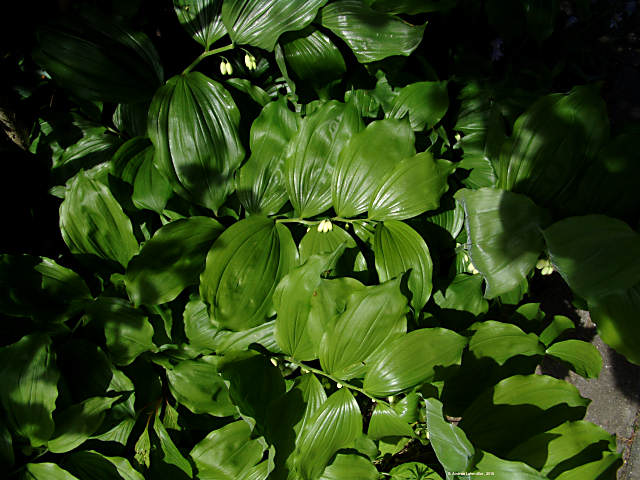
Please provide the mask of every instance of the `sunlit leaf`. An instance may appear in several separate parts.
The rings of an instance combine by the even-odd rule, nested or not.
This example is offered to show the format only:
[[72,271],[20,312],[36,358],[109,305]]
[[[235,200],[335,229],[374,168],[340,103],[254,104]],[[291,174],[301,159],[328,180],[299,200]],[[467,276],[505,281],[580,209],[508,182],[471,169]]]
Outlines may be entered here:
[[504,364],[508,359],[518,355],[530,356],[537,355],[543,355],[545,351],[537,336],[532,333],[527,334],[518,327],[511,324],[489,320],[480,323],[469,343],[469,349],[477,358],[486,357],[493,359],[500,365]]
[[371,417],[367,434],[371,439],[376,440],[386,437],[407,436],[411,437],[415,434],[407,422],[396,413],[394,409],[381,403],[377,403]]
[[386,115],[386,117],[400,119],[408,115],[412,128],[416,131],[421,131],[427,128],[431,128],[440,121],[447,111],[449,105],[449,101],[447,89],[447,82],[416,82],[408,85],[400,89],[398,94],[394,101],[392,108]]
[[224,26],[220,15],[222,2],[221,0],[174,0],[173,3],[176,14],[180,23],[183,27],[196,41],[208,50],[211,45],[226,34],[226,30]]
[[546,354],[563,361],[569,364],[574,371],[585,378],[597,378],[602,368],[603,362],[601,355],[595,346],[589,343],[579,340],[571,339],[555,343],[546,349]]

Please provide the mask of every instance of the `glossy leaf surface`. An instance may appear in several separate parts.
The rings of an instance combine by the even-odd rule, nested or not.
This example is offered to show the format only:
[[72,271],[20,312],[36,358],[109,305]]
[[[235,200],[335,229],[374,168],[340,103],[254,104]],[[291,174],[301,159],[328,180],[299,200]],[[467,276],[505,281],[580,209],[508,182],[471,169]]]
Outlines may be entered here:
[[371,417],[367,434],[371,439],[376,440],[386,437],[407,436],[411,438],[414,434],[413,430],[405,420],[399,416],[397,412],[392,408],[381,403],[377,403]]
[[603,362],[601,355],[594,345],[584,341],[571,339],[555,343],[546,350],[547,354],[568,363],[575,372],[586,378],[597,378],[602,368]]
[[481,323],[475,332],[469,343],[469,350],[474,353],[477,358],[486,357],[491,358],[501,365],[511,358],[518,355],[530,356],[537,355],[543,355],[545,352],[536,335],[532,333],[527,334],[515,325],[490,320]]
[[180,23],[187,32],[200,44],[208,50],[211,45],[226,34],[226,30],[221,18],[221,12],[222,0],[174,0],[173,3],[176,14]]
[[394,101],[392,108],[386,115],[386,117],[400,119],[408,115],[412,128],[416,131],[421,131],[427,128],[431,128],[440,121],[447,111],[449,102],[446,82],[417,82],[408,85],[400,90]]

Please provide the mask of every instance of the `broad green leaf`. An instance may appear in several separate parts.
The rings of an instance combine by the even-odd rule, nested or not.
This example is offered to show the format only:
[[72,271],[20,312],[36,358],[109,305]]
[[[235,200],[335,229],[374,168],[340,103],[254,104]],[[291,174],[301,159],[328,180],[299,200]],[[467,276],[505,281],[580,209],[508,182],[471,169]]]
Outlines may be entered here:
[[375,263],[380,281],[385,282],[409,271],[407,287],[411,295],[411,305],[416,312],[420,312],[430,297],[432,286],[432,275],[433,265],[427,245],[421,236],[409,226],[402,222],[395,220],[390,220],[378,224],[375,231],[374,244]]
[[147,116],[150,100],[146,101],[133,103],[121,103],[117,105],[112,118],[113,123],[117,130],[130,136],[130,137],[145,136],[146,134]]
[[[165,464],[173,465],[184,472],[188,477],[192,477],[193,472],[191,464],[183,455],[172,440],[163,424],[157,416],[153,424],[153,430],[158,439],[160,445],[160,449],[154,449],[152,455],[152,465],[157,468],[156,472],[163,472],[167,470]],[[158,469],[158,464],[155,460],[154,454],[163,462]]]
[[467,343],[467,339],[449,330],[441,328],[428,328],[415,330],[384,346],[382,353],[378,355],[365,376],[363,389],[377,397],[382,397],[395,394],[412,387],[432,380],[436,375],[439,368],[455,365],[460,363],[463,350]]
[[63,21],[43,27],[37,32],[37,46],[33,56],[36,62],[40,64],[54,80],[72,91],[74,95],[90,100],[98,100],[118,103],[137,102],[149,98],[161,83],[163,75],[159,57],[151,42],[143,33],[135,32],[123,27],[113,19],[93,15],[71,20],[67,18]]
[[338,453],[333,460],[325,469],[318,480],[342,480],[347,478],[351,480],[376,480],[380,477],[378,471],[370,460],[360,455],[352,454]]
[[479,459],[475,467],[475,471],[484,473],[492,471],[496,478],[507,478],[510,480],[545,480],[548,478],[525,463],[505,460],[483,450]]
[[363,89],[357,89],[355,90],[349,90],[345,92],[344,100],[353,104],[358,111],[361,117],[377,119],[380,106],[380,102],[370,91]]
[[429,439],[439,461],[446,471],[451,472],[468,472],[472,470],[475,453],[475,449],[466,436],[463,430],[456,426],[446,421],[443,416],[443,404],[438,400],[433,398],[425,399],[427,427],[429,434]]
[[575,459],[591,445],[603,443],[609,444],[609,448],[615,451],[615,440],[613,436],[600,427],[592,423],[580,420],[572,422],[566,422],[552,429],[533,437],[511,450],[507,456],[508,459],[525,462],[538,470],[544,475],[549,475],[552,471],[555,475],[571,469],[576,466]]
[[245,152],[239,137],[238,128],[240,113],[228,91],[218,83],[198,72],[192,72],[186,75],[174,76],[156,92],[149,109],[148,134],[156,150],[155,161],[159,170],[170,182],[175,192],[189,200],[217,212],[234,188],[233,174],[243,160]]
[[227,33],[220,16],[222,0],[173,0],[174,9],[180,23],[190,36],[209,51],[211,45],[221,38]]
[[229,385],[230,397],[243,416],[253,418],[259,429],[263,429],[266,421],[272,413],[268,405],[285,392],[285,383],[280,370],[276,367],[265,357],[257,355],[253,352],[227,353],[218,364],[219,372]]
[[546,346],[548,346],[567,330],[571,330],[575,328],[575,325],[572,320],[565,316],[561,315],[554,315],[553,319],[549,325],[545,328],[539,336],[540,341]]
[[482,277],[479,275],[458,274],[448,286],[444,292],[438,291],[433,294],[434,301],[441,309],[449,309],[469,312],[476,316],[487,313],[489,306],[487,300],[483,298],[482,287]]
[[414,436],[414,432],[405,419],[401,418],[394,409],[381,403],[376,403],[373,413],[370,419],[367,436],[374,440],[378,440],[387,437],[394,437],[401,436],[410,437]]
[[49,451],[56,453],[65,453],[79,446],[91,436],[100,426],[104,418],[106,412],[119,397],[92,397],[78,404],[73,405],[61,412],[57,412],[54,420],[56,425],[53,437],[47,444]]
[[637,260],[640,255],[640,236],[623,221],[600,215],[588,215],[577,217],[570,217],[555,223],[543,232],[547,245],[550,259],[564,279],[577,294],[589,300],[625,291],[640,282],[640,264]]
[[369,286],[350,294],[346,299],[346,309],[336,319],[325,333],[320,343],[319,358],[323,369],[337,377],[346,379],[356,376],[362,376],[367,369],[369,361],[375,353],[386,345],[406,332],[406,315],[408,311],[407,299],[400,291],[400,278],[379,285]]
[[214,219],[206,217],[190,217],[167,224],[156,231],[153,237],[144,244],[139,254],[130,261],[127,267],[125,282],[130,297],[134,304],[156,305],[168,302],[174,299],[187,287],[197,283],[200,274],[204,268],[206,256],[213,243],[225,228]]
[[407,56],[413,52],[421,42],[425,26],[414,26],[392,15],[373,10],[362,2],[355,0],[340,0],[329,4],[320,10],[319,19],[323,27],[327,28],[346,42],[354,53],[358,61],[362,63],[377,61],[390,56],[401,55]]
[[345,244],[346,248],[355,248],[356,244],[352,237],[342,228],[333,223],[332,230],[325,232],[320,232],[315,228],[310,228],[308,232],[304,235],[299,245],[300,261],[301,264],[307,261],[313,255],[318,255],[327,254],[335,251],[340,245]]
[[247,44],[267,50],[272,52],[280,35],[285,32],[299,30],[311,23],[315,17],[320,7],[325,4],[326,0],[228,0],[223,3],[222,10],[222,19],[232,39],[235,44]]
[[640,283],[621,293],[616,293],[594,300],[589,300],[589,309],[592,319],[596,324],[600,335],[604,342],[626,357],[631,362],[640,365],[640,324],[637,316],[640,309]]
[[247,350],[252,343],[258,343],[271,351],[278,351],[274,334],[275,321],[268,322],[253,328],[237,332],[219,329],[211,322],[206,305],[199,297],[194,297],[187,304],[183,315],[185,334],[191,346],[202,352],[215,352],[220,355],[233,351],[240,351]]
[[447,10],[454,7],[458,2],[458,0],[372,0],[371,3],[372,8],[392,13],[403,13],[411,15],[436,11]]
[[503,365],[508,359],[518,355],[530,356],[539,355],[544,355],[545,351],[537,336],[532,333],[527,334],[516,326],[511,324],[489,320],[480,323],[469,343],[469,349],[478,358],[490,358],[496,361],[499,365]]
[[390,480],[442,480],[442,477],[438,473],[428,466],[418,462],[407,462],[393,468],[390,472],[391,475]]
[[305,264],[293,270],[280,281],[273,295],[273,302],[277,315],[275,323],[275,338],[283,352],[298,360],[312,360],[317,358],[317,345],[313,341],[307,328],[311,306],[311,298],[321,282],[321,274],[331,269],[344,249],[339,247],[333,254],[325,255],[315,255],[308,259]]
[[602,368],[603,362],[601,355],[595,346],[584,341],[573,339],[555,343],[546,350],[546,354],[568,363],[575,372],[586,378],[597,378]]
[[292,467],[294,457],[290,454],[294,451],[299,433],[303,430],[318,409],[323,405],[327,398],[325,391],[315,375],[308,373],[300,376],[295,379],[292,387],[283,395],[272,402],[269,407],[272,412],[279,412],[279,415],[272,415],[267,417],[265,435],[268,442],[276,447],[275,468],[273,475],[274,479],[286,478],[288,472]]
[[458,202],[452,199],[448,200],[445,200],[446,204],[441,204],[439,211],[426,217],[427,221],[440,227],[449,233],[452,239],[456,239],[464,227],[465,214],[462,205]]
[[248,212],[269,215],[276,214],[287,203],[285,169],[286,146],[299,129],[299,117],[287,107],[287,101],[283,98],[275,102],[268,103],[251,126],[250,139],[251,156],[239,171],[236,184],[238,198]]
[[153,158],[154,149],[149,139],[142,136],[138,136],[130,139],[120,146],[110,160],[110,174],[133,186],[137,174],[142,164],[149,158]]
[[370,198],[368,208],[369,218],[379,220],[404,220],[438,208],[440,204],[440,198],[448,189],[447,177],[455,171],[455,165],[447,160],[433,159],[431,153],[424,152],[401,161],[385,176],[380,180]]
[[166,374],[171,392],[178,402],[197,414],[210,414],[221,417],[235,414],[235,408],[230,399],[228,390],[222,378],[219,374],[214,359],[198,359],[196,360],[184,360],[180,362],[171,369],[167,369]]
[[439,122],[445,114],[449,106],[449,101],[447,89],[447,82],[416,82],[408,85],[400,89],[391,109],[385,116],[389,118],[401,119],[408,115],[411,126],[414,131],[421,131],[427,128],[431,128]]
[[331,81],[341,77],[346,72],[346,66],[343,57],[339,50],[327,36],[317,29],[306,29],[298,34],[291,35],[291,38],[281,42],[287,63],[300,80],[311,83],[321,88]]
[[246,94],[254,101],[263,107],[270,103],[273,100],[278,98],[277,92],[271,89],[267,92],[247,79],[234,77],[226,80],[226,84],[231,86],[241,92]]
[[490,449],[499,455],[504,455],[516,445],[539,433],[543,432],[569,420],[579,420],[583,418],[590,400],[581,397],[576,387],[564,381],[543,375],[516,375],[503,380],[479,395],[463,414],[460,425],[475,446],[484,449]]
[[94,480],[144,480],[143,475],[132,467],[128,460],[122,457],[111,457],[103,455],[95,451],[77,451],[66,456],[62,462],[63,467],[81,480],[89,479]]
[[339,449],[350,447],[355,440],[362,432],[362,416],[358,405],[348,389],[344,388],[332,394],[316,412],[303,429],[298,438],[294,461],[295,469],[303,478],[318,478],[324,470],[330,459]]
[[297,260],[297,250],[289,231],[285,226],[264,217],[256,216],[239,221],[226,230],[218,238],[207,255],[205,268],[200,278],[200,294],[209,307],[210,316],[216,326],[233,330],[244,330],[262,324],[272,310],[272,296],[278,283],[293,267]]
[[515,123],[512,138],[508,147],[502,150],[496,169],[500,188],[525,193],[540,205],[548,205],[569,186],[578,173],[586,166],[585,159],[593,159],[608,136],[608,118],[605,104],[595,89],[589,86],[577,86],[568,95],[554,94],[543,97],[532,106]]
[[352,136],[340,153],[336,167],[333,173],[332,186],[332,197],[334,209],[340,217],[352,217],[364,212],[369,208],[369,202],[381,180],[393,171],[401,160],[415,155],[414,135],[408,123],[403,121],[388,119],[371,122],[364,130]]
[[133,185],[132,201],[135,206],[140,209],[147,209],[161,214],[173,192],[173,190],[167,179],[160,173],[154,162],[154,156],[150,153],[154,150],[150,146],[136,174]]
[[300,129],[289,145],[285,164],[287,193],[298,217],[307,218],[321,213],[331,208],[331,184],[340,153],[353,135],[363,129],[363,123],[354,105],[330,101],[303,119]]
[[147,351],[156,351],[157,349],[152,340],[154,332],[153,328],[146,315],[140,310],[134,308],[125,300],[118,298],[102,297],[88,308],[88,314],[92,320],[98,322],[103,325],[107,348],[112,359],[118,365],[128,365],[141,354]]
[[247,478],[247,474],[262,458],[264,448],[259,441],[251,438],[251,429],[245,421],[238,420],[210,433],[192,449],[190,456],[194,461],[198,471],[198,478],[202,480],[232,480]]
[[79,480],[79,479],[54,463],[50,463],[28,463],[26,466],[25,478],[28,480]]
[[484,188],[475,191],[464,189],[456,193],[456,200],[462,203],[467,218],[466,225],[467,234],[471,244],[469,254],[474,267],[483,275],[487,283],[485,294],[486,298],[494,298],[517,287],[534,266],[543,248],[543,241],[539,230],[544,218],[541,210],[526,196],[500,190]]
[[52,417],[58,395],[57,385],[60,374],[54,362],[50,338],[43,334],[32,334],[25,336],[19,341],[0,350],[0,381],[2,385],[0,392],[0,401],[5,413],[8,426],[18,435],[27,439],[32,447],[44,446],[54,431],[54,423]]
[[9,470],[14,464],[15,460],[15,456],[13,448],[13,442],[11,434],[8,429],[8,426],[3,422],[0,426],[0,467]]
[[83,305],[84,301],[91,299],[91,294],[83,279],[73,271],[58,264],[49,258],[26,255],[16,255],[0,254],[0,311],[5,314],[13,316],[29,316],[48,321],[65,320]]
[[134,235],[130,219],[124,213],[121,207],[106,186],[91,178],[85,172],[81,172],[70,181],[67,187],[65,198],[60,207],[60,228],[62,236],[72,253],[77,254],[92,254],[105,259],[115,261],[126,267],[127,263],[138,251],[138,243]]
[[560,480],[580,480],[588,478],[615,478],[616,472],[623,463],[622,455],[620,453],[608,452],[604,452],[601,459],[585,464],[564,472],[555,479]]

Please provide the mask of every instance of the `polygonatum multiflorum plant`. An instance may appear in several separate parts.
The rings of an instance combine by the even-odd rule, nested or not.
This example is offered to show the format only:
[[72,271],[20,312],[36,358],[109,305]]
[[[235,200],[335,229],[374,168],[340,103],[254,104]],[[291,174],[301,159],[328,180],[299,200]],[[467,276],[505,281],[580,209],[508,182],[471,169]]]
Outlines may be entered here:
[[[506,480],[614,478],[621,461],[612,435],[584,419],[589,402],[571,383],[540,373],[540,362],[555,360],[584,378],[597,377],[603,363],[595,347],[570,335],[576,324],[566,316],[545,313],[529,290],[530,279],[559,274],[575,294],[575,302],[589,309],[603,339],[632,362],[640,362],[640,341],[635,313],[640,305],[640,237],[627,222],[637,220],[635,132],[610,132],[605,103],[595,85],[579,85],[562,93],[524,91],[508,84],[453,75],[440,80],[421,41],[432,17],[463,8],[455,1],[317,0],[173,0],[176,43],[201,48],[193,57],[157,53],[145,22],[114,1],[115,18],[81,5],[38,28],[32,57],[43,80],[37,85],[65,100],[43,107],[29,139],[29,155],[48,160],[50,195],[59,200],[59,229],[65,245],[56,258],[13,252],[1,255],[0,306],[6,328],[0,351],[0,459],[9,477],[40,480],[149,479],[463,479],[474,473]],[[539,24],[549,6],[523,0],[514,3]],[[533,36],[540,42],[554,30],[548,25]]]

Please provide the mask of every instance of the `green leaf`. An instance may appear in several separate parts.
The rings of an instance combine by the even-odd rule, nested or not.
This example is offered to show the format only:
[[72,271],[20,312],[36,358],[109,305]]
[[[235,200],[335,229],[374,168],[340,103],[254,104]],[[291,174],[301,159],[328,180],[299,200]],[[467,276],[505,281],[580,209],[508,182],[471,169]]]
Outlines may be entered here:
[[517,287],[534,266],[543,248],[543,242],[539,229],[543,221],[543,212],[526,196],[500,190],[484,188],[474,191],[466,189],[460,190],[454,196],[464,207],[467,220],[466,225],[467,234],[471,244],[469,255],[474,266],[484,277],[487,283],[485,297],[494,298]]
[[409,271],[407,287],[411,295],[411,304],[416,312],[420,312],[430,297],[432,286],[432,275],[433,265],[428,248],[422,237],[409,226],[402,222],[394,220],[390,220],[376,225],[373,250],[375,255],[375,263],[380,281],[385,282]]
[[113,123],[117,130],[130,136],[130,137],[145,136],[146,134],[147,117],[150,101],[150,99],[147,101],[132,103],[121,103],[117,105],[112,118]]
[[156,305],[168,302],[176,298],[185,288],[198,282],[198,277],[204,269],[206,255],[217,237],[222,233],[224,227],[214,219],[206,217],[191,217],[169,223],[157,230],[152,238],[145,243],[139,254],[128,263],[125,279],[126,288],[134,304]]
[[248,473],[262,458],[264,448],[260,441],[251,439],[251,429],[245,421],[238,420],[210,433],[192,449],[190,456],[194,461],[198,471],[198,478],[202,480],[232,480],[247,478]]
[[297,443],[297,447],[294,453],[294,467],[296,472],[304,478],[317,478],[321,475],[332,456],[340,449],[350,447],[358,436],[362,433],[362,417],[358,404],[347,389],[343,388],[331,395],[308,422],[300,434]]
[[27,463],[25,477],[28,480],[79,480],[79,479],[57,465],[53,463]]
[[449,309],[468,312],[476,316],[487,313],[489,306],[487,300],[483,298],[482,289],[482,277],[479,275],[458,274],[448,286],[444,292],[438,291],[434,293],[433,297],[436,304],[443,309]]
[[235,414],[235,408],[230,399],[228,390],[222,378],[218,373],[215,358],[204,358],[196,360],[184,360],[180,362],[171,369],[167,369],[166,373],[172,395],[183,405],[196,414],[210,414],[221,417]]
[[460,425],[475,446],[479,448],[490,449],[499,455],[504,455],[516,445],[537,434],[545,431],[569,420],[578,420],[583,418],[590,400],[581,397],[576,387],[564,381],[541,375],[517,375],[505,379],[484,392],[464,411]]
[[546,354],[568,363],[575,372],[586,378],[597,378],[602,368],[603,362],[601,355],[595,346],[584,341],[578,340],[568,340],[555,343],[546,350]]
[[226,230],[218,238],[207,255],[205,269],[201,275],[200,294],[208,305],[211,318],[216,326],[234,330],[243,330],[262,324],[272,310],[272,296],[277,284],[291,269],[297,261],[297,251],[289,230],[284,226],[264,217],[256,216],[239,221]]
[[34,60],[42,66],[52,78],[81,98],[119,103],[136,102],[149,98],[161,83],[163,75],[159,57],[151,42],[143,33],[135,32],[125,28],[113,19],[93,15],[82,17],[72,21],[67,18],[63,21],[41,28],[37,34],[37,47],[33,54]]
[[403,121],[388,119],[373,122],[364,130],[352,136],[340,153],[336,167],[333,174],[332,187],[333,206],[339,216],[344,217],[352,217],[364,212],[370,207],[369,202],[382,178],[390,174],[401,160],[415,155],[414,135],[408,123]]
[[469,349],[478,358],[490,358],[496,361],[499,365],[503,365],[507,360],[518,355],[529,356],[540,355],[544,355],[545,351],[537,336],[532,333],[527,334],[516,326],[511,324],[489,320],[480,323],[469,343]]
[[381,403],[376,403],[373,413],[370,419],[367,436],[374,440],[378,440],[387,437],[414,437],[414,432],[405,419],[401,418],[395,410],[388,406]]
[[231,96],[223,86],[198,72],[173,77],[157,91],[152,101],[149,112],[148,134],[156,150],[156,164],[161,173],[169,180],[176,193],[198,204],[217,212],[234,188],[233,174],[243,160],[245,153],[239,138],[238,127],[241,115]]
[[8,470],[14,465],[15,461],[15,456],[13,448],[13,441],[7,425],[3,422],[0,426],[0,466]]
[[600,215],[588,215],[577,217],[572,217],[556,222],[543,232],[549,252],[550,259],[564,279],[577,294],[588,299],[594,299],[616,293],[621,293],[640,282],[640,262],[636,261],[640,254],[640,236],[623,221]]
[[572,320],[565,316],[561,315],[554,315],[553,319],[549,325],[545,328],[539,336],[539,340],[547,347],[557,339],[561,335],[568,330],[574,329],[575,325]]
[[210,46],[227,33],[221,18],[221,0],[173,0],[174,9],[180,23],[190,36],[207,50],[210,50]]
[[397,338],[406,332],[406,315],[408,311],[407,300],[400,290],[400,279],[394,279],[380,285],[368,286],[352,293],[346,299],[346,307],[343,313],[338,316],[325,333],[320,343],[319,358],[323,369],[337,377],[346,379],[362,375],[366,372],[370,359],[389,342]]
[[442,477],[436,472],[428,466],[418,462],[407,462],[393,468],[390,472],[391,476],[391,480],[442,480]]
[[192,477],[193,472],[191,464],[183,455],[174,443],[159,418],[157,416],[153,424],[153,430],[158,438],[160,446],[160,450],[154,450],[152,456],[151,462],[154,467],[158,467],[158,462],[154,461],[154,454],[162,461],[161,468],[155,470],[156,472],[163,471],[167,471],[167,467],[162,464],[167,464],[172,465],[183,471],[188,477]]
[[340,245],[345,244],[347,249],[356,248],[356,244],[352,237],[342,228],[333,223],[332,230],[325,232],[320,232],[315,228],[310,228],[299,243],[300,263],[303,264],[313,255],[318,255],[327,254],[335,251]]
[[361,89],[354,90],[349,90],[345,92],[344,100],[353,104],[358,111],[361,117],[376,119],[380,108],[380,102],[369,90]]
[[315,17],[320,7],[325,4],[326,0],[228,0],[223,3],[222,10],[222,19],[232,39],[235,44],[247,44],[267,50],[272,52],[280,35],[285,32],[299,30],[310,24]]
[[427,128],[431,128],[439,122],[448,110],[449,105],[449,101],[447,89],[447,82],[416,82],[408,85],[400,89],[398,94],[395,98],[391,110],[384,115],[388,118],[401,119],[408,115],[413,131],[421,131]]
[[566,422],[550,430],[532,437],[509,452],[507,459],[518,460],[527,463],[547,476],[553,472],[554,477],[563,472],[571,470],[576,466],[576,461],[583,454],[586,461],[590,456],[584,450],[588,447],[601,442],[609,444],[609,448],[615,451],[615,438],[610,434],[600,427],[589,422],[582,421]]
[[300,376],[295,379],[291,388],[283,395],[276,399],[270,404],[269,409],[280,414],[267,416],[265,434],[267,441],[276,447],[274,478],[279,479],[286,476],[293,465],[294,457],[290,455],[294,451],[299,434],[309,422],[319,408],[323,405],[327,398],[325,391],[315,375],[308,373]]
[[318,30],[309,28],[304,30],[298,34],[290,35],[293,37],[282,42],[282,46],[287,62],[295,74],[304,82],[309,82],[316,86],[321,88],[331,81],[341,77],[346,71],[346,66],[343,57],[339,50],[328,37]]
[[348,478],[351,480],[376,480],[380,477],[378,471],[369,459],[359,455],[351,454],[338,453],[333,460],[325,469],[318,480],[341,480]]
[[95,451],[77,451],[66,456],[62,462],[63,467],[81,480],[89,479],[94,480],[144,480],[143,475],[134,469],[131,465],[128,460],[122,457],[111,457],[105,456]]
[[446,421],[443,416],[443,404],[438,400],[433,398],[425,399],[427,427],[429,434],[429,439],[439,461],[447,472],[469,472],[473,466],[475,454],[475,449],[466,436],[463,430],[456,426]]
[[355,106],[331,100],[303,119],[300,129],[289,145],[285,166],[288,195],[298,217],[306,218],[322,213],[331,207],[331,183],[338,161],[338,156],[352,136],[364,128]]
[[626,357],[631,362],[640,365],[640,324],[637,320],[637,313],[640,309],[640,283],[623,292],[610,295],[589,301],[589,309],[592,319],[596,324],[600,335],[604,342]]
[[376,11],[370,8],[362,2],[354,0],[339,0],[328,5],[320,10],[319,19],[323,27],[327,28],[345,41],[354,53],[358,61],[362,63],[377,61],[393,55],[402,55],[407,56],[413,52],[421,42],[425,26],[413,26],[397,17]]
[[98,322],[103,325],[107,348],[113,361],[118,365],[128,365],[141,354],[147,351],[157,351],[152,339],[154,332],[153,328],[146,315],[141,311],[134,308],[124,299],[104,297],[99,299],[88,308],[88,313],[92,320]]
[[458,2],[458,0],[372,0],[371,3],[372,8],[392,13],[403,13],[411,15],[430,12],[446,10],[453,8]]
[[544,480],[548,478],[530,466],[524,463],[505,460],[498,457],[488,452],[482,451],[481,456],[476,465],[475,471],[484,473],[489,472],[493,472],[497,478],[507,478],[511,480]]
[[[518,118],[514,126],[512,139],[507,148],[503,148],[496,168],[499,181],[498,186],[506,190],[511,190],[526,194],[540,205],[548,205],[571,185],[572,181],[585,165],[585,159],[593,158],[608,136],[608,118],[605,103],[593,87],[585,86],[577,86],[568,95],[554,94],[543,97]],[[556,160],[562,158],[561,162]]]
[[65,320],[82,306],[85,301],[91,299],[91,294],[83,279],[76,273],[46,257],[36,257],[29,255],[16,255],[0,254],[0,311],[10,316],[30,316],[50,322],[60,320]]
[[132,201],[135,206],[140,209],[148,209],[161,214],[173,192],[173,190],[169,182],[160,172],[154,163],[153,148],[150,147],[145,153],[144,159],[136,173],[133,185]]
[[44,446],[55,430],[52,416],[58,395],[57,383],[60,376],[50,349],[52,340],[44,334],[25,335],[20,341],[0,349],[0,380],[2,384],[0,391],[0,402],[5,411],[7,424],[18,435],[27,439],[32,447]]
[[105,259],[115,261],[126,267],[127,263],[138,251],[138,243],[133,233],[131,222],[106,186],[93,179],[86,172],[81,172],[70,181],[65,194],[65,198],[60,207],[60,226],[62,237],[73,254],[92,254]]
[[563,473],[555,478],[558,480],[579,480],[587,478],[614,478],[617,471],[623,463],[622,454],[611,452],[604,452],[601,459],[585,464]]
[[101,425],[106,412],[119,397],[91,397],[80,403],[71,406],[61,412],[57,412],[54,419],[56,426],[52,439],[48,442],[47,446],[50,451],[54,453],[64,453],[70,451],[84,443]]
[[275,321],[268,322],[253,328],[239,332],[218,329],[210,320],[206,305],[199,297],[194,297],[186,305],[183,317],[185,333],[190,345],[202,352],[215,352],[220,355],[233,351],[246,351],[252,343],[259,343],[269,350],[278,351],[274,334]]
[[434,160],[430,152],[423,152],[399,162],[386,176],[382,178],[371,196],[368,207],[369,218],[379,220],[402,220],[417,216],[429,210],[434,210],[438,208],[440,203],[440,198],[448,189],[447,177],[455,171],[455,165],[447,160]]
[[364,390],[377,397],[382,397],[398,393],[420,384],[431,381],[436,375],[438,367],[446,367],[460,363],[463,350],[467,343],[467,339],[449,330],[441,328],[428,328],[415,330],[384,346],[383,352],[376,357],[375,361],[369,368],[364,380]]
[[281,100],[268,103],[251,126],[250,139],[251,156],[239,171],[236,187],[238,198],[249,213],[260,213],[266,215],[276,214],[287,203],[285,169],[286,146],[298,131],[300,123],[299,117],[288,108],[284,96]]
[[275,338],[283,352],[298,360],[312,360],[317,358],[317,341],[314,342],[307,327],[311,306],[311,299],[321,281],[321,273],[331,269],[344,249],[339,247],[333,254],[312,256],[305,264],[293,270],[280,281],[273,295],[274,307],[277,313],[275,324]]

